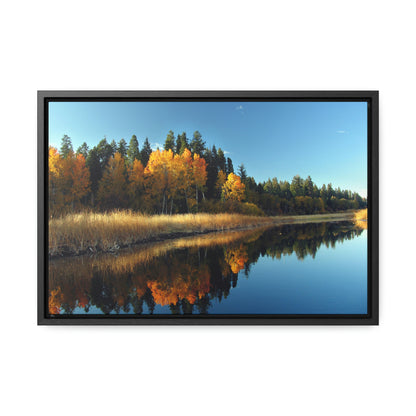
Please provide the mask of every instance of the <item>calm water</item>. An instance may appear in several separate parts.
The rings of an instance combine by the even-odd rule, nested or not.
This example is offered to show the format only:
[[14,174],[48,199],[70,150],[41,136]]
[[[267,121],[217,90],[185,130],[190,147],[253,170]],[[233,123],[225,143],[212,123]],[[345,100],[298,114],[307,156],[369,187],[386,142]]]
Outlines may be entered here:
[[109,254],[52,260],[49,264],[49,310],[51,314],[144,314],[363,314],[367,314],[367,231],[349,222],[281,226],[267,229],[212,234],[152,244],[122,251],[117,255]]

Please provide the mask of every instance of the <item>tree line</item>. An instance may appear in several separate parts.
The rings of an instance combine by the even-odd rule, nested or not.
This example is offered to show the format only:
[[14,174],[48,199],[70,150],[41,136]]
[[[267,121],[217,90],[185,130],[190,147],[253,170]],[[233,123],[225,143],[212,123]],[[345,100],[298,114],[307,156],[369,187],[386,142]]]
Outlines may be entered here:
[[169,214],[191,212],[236,212],[255,215],[308,214],[362,208],[366,206],[366,200],[356,193],[327,185],[318,188],[309,176],[305,179],[295,175],[291,183],[274,178],[257,184],[253,177],[248,176],[245,166],[241,164],[235,173],[232,158],[226,157],[222,148],[208,147],[197,130],[189,140],[185,132],[176,136],[169,130],[162,150],[153,151],[147,137],[140,149],[138,139],[134,134],[128,144],[123,138],[118,143],[113,140],[109,143],[106,138],[90,149],[85,141],[75,152],[70,138],[66,134],[62,139],[60,149],[49,146],[49,211],[51,216],[88,209],[98,210],[131,209],[148,213]]

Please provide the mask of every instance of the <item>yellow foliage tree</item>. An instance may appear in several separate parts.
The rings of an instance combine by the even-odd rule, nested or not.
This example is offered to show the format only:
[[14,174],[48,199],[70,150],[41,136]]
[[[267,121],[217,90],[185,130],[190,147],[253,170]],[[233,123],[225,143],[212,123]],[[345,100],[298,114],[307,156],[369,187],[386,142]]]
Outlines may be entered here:
[[203,197],[205,200],[204,190],[207,179],[207,175],[206,164],[205,160],[198,155],[199,154],[194,154],[192,166],[193,172],[193,182],[195,186],[196,200],[196,204],[198,208],[198,190],[202,192]]
[[172,175],[171,170],[173,163],[173,154],[172,150],[164,151],[157,150],[151,153],[149,159],[148,163],[145,169],[146,185],[146,189],[150,197],[155,201],[157,201],[157,206],[161,207],[159,212],[163,214],[163,213],[167,212],[168,193],[172,180]]
[[227,179],[226,175],[221,169],[218,173],[215,187],[219,196],[220,194],[221,196],[223,187]]
[[224,184],[222,188],[222,195],[225,200],[231,200],[242,201],[244,197],[245,184],[241,182],[241,178],[233,173],[229,173],[227,180]]
[[62,181],[63,171],[62,160],[58,151],[56,148],[50,146],[49,149],[48,167],[49,173],[49,184],[48,188],[49,192],[49,209],[50,215],[60,212],[63,208],[64,205],[62,189],[60,182]]

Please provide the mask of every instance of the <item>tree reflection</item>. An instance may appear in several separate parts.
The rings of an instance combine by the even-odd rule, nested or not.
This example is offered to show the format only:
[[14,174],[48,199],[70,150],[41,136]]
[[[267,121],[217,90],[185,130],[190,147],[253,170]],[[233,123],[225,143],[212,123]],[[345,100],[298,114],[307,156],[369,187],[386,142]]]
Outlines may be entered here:
[[329,247],[358,236],[363,232],[361,228],[349,222],[294,225],[287,225],[265,229],[259,229],[213,235],[152,244],[121,253],[117,256],[107,254],[94,257],[67,258],[51,261],[49,267],[49,313],[53,315],[86,313],[95,314],[153,314],[157,307],[167,307],[172,314],[208,314],[213,300],[221,301],[229,296],[233,288],[237,287],[239,276],[250,277],[250,268],[262,256],[267,256],[277,260],[285,256],[295,255],[300,261],[309,256],[314,258],[322,245]]

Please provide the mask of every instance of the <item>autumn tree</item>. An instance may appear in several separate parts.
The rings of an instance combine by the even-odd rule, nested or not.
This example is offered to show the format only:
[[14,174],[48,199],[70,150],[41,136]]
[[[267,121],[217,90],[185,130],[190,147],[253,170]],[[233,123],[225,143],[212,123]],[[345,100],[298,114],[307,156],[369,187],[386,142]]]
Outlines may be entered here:
[[124,160],[117,151],[114,156],[110,158],[110,159],[99,184],[98,195],[98,199],[102,207],[107,209],[120,208],[125,207],[126,203],[126,189],[127,185],[126,181]]
[[244,197],[245,185],[241,182],[241,178],[233,173],[228,174],[227,180],[222,188],[222,195],[225,200],[229,200],[242,201]]
[[198,210],[198,191],[201,191],[204,199],[205,199],[204,191],[207,178],[206,163],[204,159],[199,156],[199,154],[194,154],[192,166],[193,170],[193,182],[195,186],[196,200],[196,205]]
[[218,173],[217,177],[216,186],[217,194],[218,196],[222,196],[222,191],[225,184],[227,180],[227,177],[225,173],[221,169]]
[[183,173],[182,178],[183,182],[183,186],[182,188],[184,193],[187,209],[190,213],[190,206],[189,197],[191,192],[193,172],[193,161],[191,153],[186,147],[181,155],[183,166]]
[[171,179],[171,173],[169,168],[171,164],[171,160],[173,159],[173,153],[171,150],[167,151],[161,151],[158,149],[150,154],[149,160],[145,169],[145,173],[147,180],[147,188],[149,193],[153,200],[160,202],[157,205],[161,206],[159,212],[163,213],[167,211],[167,204],[168,190]]
[[62,160],[59,153],[57,149],[51,146],[49,148],[48,169],[49,175],[49,211],[51,215],[58,212],[62,209],[64,204],[63,199],[63,195],[61,187],[61,184],[63,172]]

